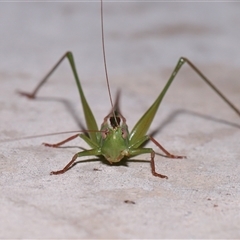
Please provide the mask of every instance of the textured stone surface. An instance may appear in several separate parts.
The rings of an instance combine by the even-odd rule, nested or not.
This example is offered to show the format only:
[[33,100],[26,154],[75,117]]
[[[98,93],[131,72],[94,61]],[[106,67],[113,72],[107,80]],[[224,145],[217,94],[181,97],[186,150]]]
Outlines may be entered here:
[[[240,164],[240,118],[214,93],[205,84],[188,66],[184,67],[163,102],[150,130],[158,129],[155,138],[173,154],[188,155],[186,160],[172,160],[156,155],[156,168],[158,172],[168,175],[168,181],[151,176],[148,154],[135,158],[142,161],[129,161],[128,165],[110,166],[100,161],[87,161],[79,163],[62,176],[50,176],[49,172],[63,167],[79,149],[77,146],[87,147],[85,143],[80,139],[68,144],[76,148],[53,149],[42,146],[41,142],[59,142],[71,134],[24,140],[16,140],[22,137],[47,133],[79,129],[79,122],[84,120],[77,90],[67,61],[59,69],[39,94],[37,101],[30,101],[16,94],[17,89],[30,91],[64,53],[68,50],[73,51],[85,93],[100,125],[110,108],[104,76],[101,45],[99,3],[0,3],[0,133],[0,184],[1,188],[0,209],[0,238],[240,238],[240,202]],[[180,56],[188,56],[240,109],[240,83],[239,79],[240,51],[239,45],[240,27],[239,3],[161,3],[117,2],[105,4],[105,32],[106,50],[111,88],[114,96],[117,90],[121,88],[121,107],[130,129],[155,99],[163,87]],[[149,143],[156,151],[160,152],[153,144]],[[5,139],[16,139],[7,143]]]

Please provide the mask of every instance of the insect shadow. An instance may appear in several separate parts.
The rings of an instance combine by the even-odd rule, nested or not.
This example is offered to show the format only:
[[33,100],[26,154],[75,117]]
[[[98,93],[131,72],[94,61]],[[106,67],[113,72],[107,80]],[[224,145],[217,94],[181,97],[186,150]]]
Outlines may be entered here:
[[37,101],[58,102],[62,104],[65,108],[66,110],[73,119],[79,128],[80,129],[83,131],[87,131],[86,127],[85,126],[81,120],[78,114],[71,101],[68,100],[64,98],[58,97],[39,97],[37,96],[35,100]]
[[[61,97],[41,97],[37,96],[34,100],[38,101],[57,102],[61,104],[65,107],[66,110],[73,119],[79,128],[83,131],[87,131],[87,130],[80,118],[77,111],[74,107],[74,105],[71,101]],[[130,159],[126,157],[122,159],[122,161],[114,163],[114,165],[109,163],[103,156],[97,156],[97,157],[89,159],[76,161],[70,168],[69,166],[69,170],[75,166],[80,163],[94,162],[98,162],[101,161],[101,163],[110,166],[122,166],[129,167],[128,163],[130,162],[149,163],[149,160],[134,159]],[[83,150],[87,150],[84,148],[79,146],[75,146],[71,145],[72,146],[61,146],[57,147],[60,149],[73,148],[77,148]],[[116,101],[115,99],[116,104],[119,104],[119,101],[121,96],[121,92],[122,91],[118,90],[116,96]],[[167,156],[159,153],[156,153],[157,155],[168,158]],[[158,133],[158,130],[156,128],[155,133]],[[143,146],[147,144],[148,143],[144,144],[143,145]]]
[[[240,124],[239,124],[232,122],[219,118],[213,117],[213,116],[200,113],[194,111],[181,108],[173,111],[156,127],[150,133],[151,136],[154,136],[158,134],[167,126],[171,124],[176,121],[177,117],[181,116],[182,115],[189,115],[194,117],[198,117],[203,119],[217,123],[223,124],[232,127],[240,129]],[[72,102],[64,98],[58,97],[39,97],[37,96],[35,100],[42,101],[49,101],[58,102],[62,104],[65,108],[66,110],[73,119],[79,128],[80,129],[84,131],[88,131],[84,124],[81,120]],[[121,96],[121,91],[119,90],[118,89],[115,102],[118,104]],[[66,148],[71,146],[66,146],[68,147],[60,147],[62,148]],[[78,148],[82,149],[84,149],[78,146],[77,146]],[[143,146],[147,144],[148,141],[143,145]]]
[[[172,112],[156,127],[150,133],[151,136],[154,136],[158,134],[165,128],[175,122],[178,117],[184,115],[188,115],[200,118],[217,123],[228,125],[228,126],[240,129],[240,125],[220,118],[213,117],[213,116],[200,113],[191,110],[181,109],[177,109]],[[59,97],[36,97],[36,100],[41,101],[49,101],[58,102],[62,104],[81,130],[87,130],[80,118],[72,102],[66,99]],[[101,161],[102,164],[110,166],[123,166],[128,167],[130,162],[149,163],[149,160],[131,159],[124,157],[121,162],[117,162],[113,165],[108,162],[103,156],[98,156],[94,158],[83,160],[76,161],[69,169],[80,163],[92,162]],[[61,146],[58,148],[77,148],[82,150],[86,150],[85,148],[78,146]],[[118,106],[119,104],[121,93],[118,89],[115,102]],[[156,155],[167,158],[169,157],[160,153],[156,153]],[[145,146],[149,141],[147,141],[141,146]]]
[[239,124],[232,122],[219,118],[213,117],[213,116],[200,113],[191,110],[183,109],[177,109],[179,110],[175,110],[168,115],[163,122],[152,131],[150,133],[151,136],[154,136],[159,133],[167,126],[171,124],[176,121],[177,117],[181,116],[182,115],[189,115],[191,116],[200,118],[217,123],[223,124],[232,127],[240,129],[240,124]]
[[[99,161],[103,164],[109,166],[114,166],[112,167],[120,166],[129,167],[129,163],[131,162],[144,163],[149,163],[149,160],[133,159],[130,158],[130,159],[126,157],[124,158],[119,162],[117,162],[113,164],[109,163],[103,156],[96,156],[98,157],[84,160],[75,161],[68,170],[69,170],[78,164],[90,162],[99,162]],[[166,157],[168,157],[164,155],[160,154],[159,155]]]

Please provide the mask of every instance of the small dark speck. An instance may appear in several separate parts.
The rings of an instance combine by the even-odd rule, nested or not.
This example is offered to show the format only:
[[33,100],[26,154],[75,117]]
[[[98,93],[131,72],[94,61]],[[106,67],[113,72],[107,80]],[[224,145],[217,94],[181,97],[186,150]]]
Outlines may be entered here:
[[130,200],[125,200],[124,203],[131,204],[136,204],[134,201]]
[[100,169],[96,168],[94,168],[93,171],[102,171]]

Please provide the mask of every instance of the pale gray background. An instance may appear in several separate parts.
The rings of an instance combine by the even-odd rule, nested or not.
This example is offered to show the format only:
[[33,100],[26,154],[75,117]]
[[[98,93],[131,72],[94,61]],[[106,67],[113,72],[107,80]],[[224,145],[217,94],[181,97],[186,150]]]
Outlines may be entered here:
[[[163,102],[151,128],[158,128],[160,132],[155,136],[170,152],[189,156],[187,160],[173,160],[156,156],[156,170],[169,176],[168,181],[151,176],[149,162],[129,162],[128,166],[109,166],[99,161],[80,163],[62,176],[50,176],[49,172],[63,167],[79,149],[75,148],[52,149],[41,146],[42,142],[57,142],[72,134],[9,142],[4,142],[5,139],[15,139],[25,136],[78,129],[77,121],[63,102],[50,99],[31,101],[16,95],[17,89],[30,91],[64,53],[68,50],[73,51],[84,90],[99,124],[111,108],[106,89],[103,67],[100,27],[100,6],[99,2],[53,3],[6,3],[0,2],[0,116],[1,120],[0,167],[1,196],[0,201],[0,238],[240,238],[240,189],[239,185],[240,179],[240,118],[211,91],[189,67],[184,67]],[[226,3],[182,2],[107,2],[104,6],[106,51],[112,92],[114,97],[117,89],[121,89],[121,107],[130,129],[155,99],[163,87],[180,56],[188,56],[240,109],[240,28],[240,3],[230,1]],[[38,96],[53,97],[67,100],[74,110],[78,118],[83,122],[83,116],[79,98],[73,78],[66,61],[59,69]],[[88,147],[79,139],[67,145]],[[149,160],[149,155],[143,155],[136,158],[140,160]],[[125,199],[135,201],[135,205],[123,203]],[[159,151],[153,144],[148,145]],[[92,171],[96,167],[101,171]]]

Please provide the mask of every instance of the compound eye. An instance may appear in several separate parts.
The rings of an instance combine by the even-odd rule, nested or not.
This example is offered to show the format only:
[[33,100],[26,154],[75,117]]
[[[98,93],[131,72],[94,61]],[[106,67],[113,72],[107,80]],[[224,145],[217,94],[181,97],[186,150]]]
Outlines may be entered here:
[[109,132],[109,130],[107,128],[106,130],[101,132],[103,140],[104,139],[107,137],[107,136]]
[[125,139],[127,137],[127,133],[126,129],[122,129],[122,137]]

